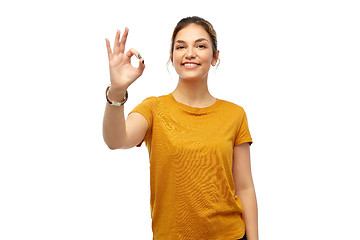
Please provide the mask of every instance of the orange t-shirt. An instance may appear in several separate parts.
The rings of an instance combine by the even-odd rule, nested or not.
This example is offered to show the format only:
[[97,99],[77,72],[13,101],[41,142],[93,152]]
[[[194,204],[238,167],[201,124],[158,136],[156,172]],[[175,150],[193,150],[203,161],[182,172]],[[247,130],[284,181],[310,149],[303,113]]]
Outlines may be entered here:
[[242,107],[228,101],[217,99],[213,105],[203,108],[196,108],[177,102],[171,93],[163,96],[146,98],[129,113],[137,112],[143,115],[150,125],[144,139],[149,152],[150,168],[150,178],[151,196],[150,201],[152,222],[153,240],[235,240],[243,237],[245,230],[245,225],[243,217],[243,207],[239,199],[235,194],[235,189],[232,171],[234,146],[247,142],[252,143],[245,112]]

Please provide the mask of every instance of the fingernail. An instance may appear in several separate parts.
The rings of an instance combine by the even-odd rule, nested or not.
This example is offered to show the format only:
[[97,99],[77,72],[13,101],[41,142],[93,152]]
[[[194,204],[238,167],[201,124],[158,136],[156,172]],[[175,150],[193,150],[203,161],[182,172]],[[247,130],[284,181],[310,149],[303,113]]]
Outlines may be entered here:
[[144,60],[142,62],[144,65]]
[[141,59],[142,58],[140,54],[138,54],[138,58]]

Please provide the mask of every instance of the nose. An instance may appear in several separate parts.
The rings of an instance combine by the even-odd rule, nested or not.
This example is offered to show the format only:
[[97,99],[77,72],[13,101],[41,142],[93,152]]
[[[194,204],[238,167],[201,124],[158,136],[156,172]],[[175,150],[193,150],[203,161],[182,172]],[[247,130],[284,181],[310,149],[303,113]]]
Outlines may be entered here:
[[186,54],[186,59],[192,59],[196,57],[196,53],[194,48],[192,47],[188,47]]

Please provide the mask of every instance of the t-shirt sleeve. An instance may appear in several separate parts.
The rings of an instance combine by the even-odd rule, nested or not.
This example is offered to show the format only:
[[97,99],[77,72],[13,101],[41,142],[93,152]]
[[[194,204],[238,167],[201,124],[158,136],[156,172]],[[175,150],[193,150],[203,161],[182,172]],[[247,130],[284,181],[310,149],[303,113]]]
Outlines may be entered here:
[[235,141],[235,146],[247,142],[251,145],[252,143],[252,138],[249,130],[247,118],[245,111],[242,108],[242,115],[238,130],[237,131],[237,135]]
[[149,124],[147,132],[144,138],[137,146],[139,148],[144,140],[146,141],[150,136],[152,128],[153,120],[153,110],[155,97],[148,97],[135,107],[129,114],[129,115],[134,112],[135,112],[139,113],[145,117]]

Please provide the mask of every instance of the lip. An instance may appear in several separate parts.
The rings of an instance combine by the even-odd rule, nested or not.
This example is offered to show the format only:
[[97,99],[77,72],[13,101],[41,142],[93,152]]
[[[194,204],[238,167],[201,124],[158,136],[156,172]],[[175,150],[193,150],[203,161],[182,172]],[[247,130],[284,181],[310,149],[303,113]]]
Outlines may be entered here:
[[195,62],[185,62],[181,64],[185,69],[192,69],[196,68],[200,66],[200,64]]

